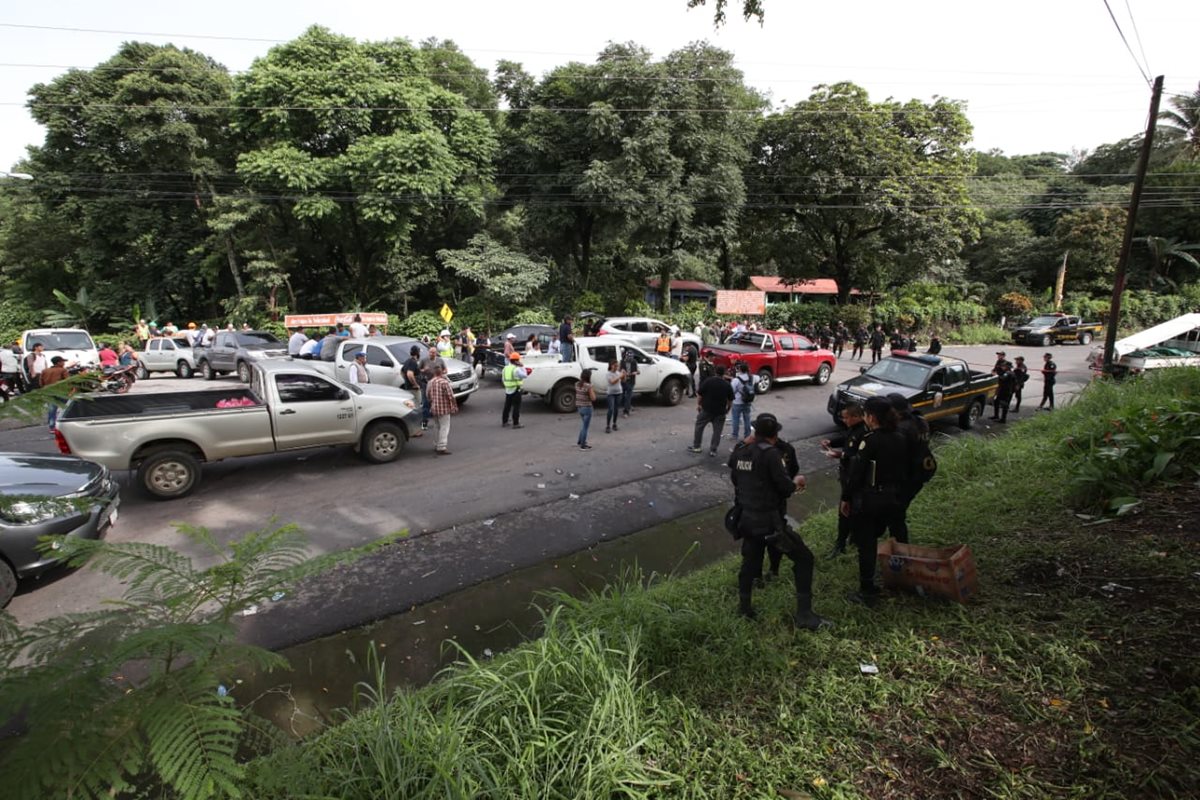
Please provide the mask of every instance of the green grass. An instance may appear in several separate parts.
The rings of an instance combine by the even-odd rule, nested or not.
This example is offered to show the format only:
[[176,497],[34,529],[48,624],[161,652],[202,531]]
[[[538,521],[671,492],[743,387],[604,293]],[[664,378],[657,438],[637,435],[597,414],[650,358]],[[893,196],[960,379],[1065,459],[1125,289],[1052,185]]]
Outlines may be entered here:
[[1012,339],[1011,333],[998,325],[988,324],[966,324],[946,329],[941,337],[944,344],[968,345],[977,345],[998,343],[1003,344],[1010,343]]
[[[1072,476],[1079,454],[1063,441],[1100,433],[1113,416],[1174,399],[1200,396],[1200,372],[1179,370],[1122,386],[1094,385],[1068,408],[1021,423],[1002,439],[959,438],[939,449],[941,470],[910,511],[910,526],[920,543],[970,543],[981,574],[980,595],[966,607],[900,595],[871,610],[846,603],[842,595],[854,585],[853,558],[819,562],[815,591],[818,610],[837,621],[832,632],[794,632],[787,623],[793,602],[789,578],[756,593],[759,621],[750,624],[734,616],[736,559],[642,589],[637,574],[589,599],[550,598],[544,636],[492,661],[454,668],[433,684],[374,706],[320,736],[251,765],[248,796],[419,797],[938,798],[942,797],[1065,798],[1192,797],[1200,780],[1200,676],[1195,651],[1200,634],[1195,517],[1178,494],[1161,493],[1143,517],[1088,526],[1078,517]],[[814,550],[823,551],[832,540],[835,520],[828,512],[808,519],[801,531]],[[861,676],[859,662],[876,663],[879,676]],[[1133,587],[1105,591],[1108,582]]]

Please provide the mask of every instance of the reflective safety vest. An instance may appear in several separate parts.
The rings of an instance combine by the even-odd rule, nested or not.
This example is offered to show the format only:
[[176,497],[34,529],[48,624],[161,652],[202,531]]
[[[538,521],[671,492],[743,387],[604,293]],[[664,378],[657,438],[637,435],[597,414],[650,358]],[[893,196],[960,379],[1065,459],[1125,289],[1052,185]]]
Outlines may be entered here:
[[669,353],[671,349],[671,339],[669,335],[663,334],[658,337],[656,348],[658,353]]
[[451,358],[454,354],[454,346],[451,341],[439,339],[435,346],[436,351],[438,355],[444,358]]
[[519,389],[522,384],[522,378],[518,377],[516,373],[516,366],[510,363],[503,368],[502,373],[502,383],[506,391],[510,389]]

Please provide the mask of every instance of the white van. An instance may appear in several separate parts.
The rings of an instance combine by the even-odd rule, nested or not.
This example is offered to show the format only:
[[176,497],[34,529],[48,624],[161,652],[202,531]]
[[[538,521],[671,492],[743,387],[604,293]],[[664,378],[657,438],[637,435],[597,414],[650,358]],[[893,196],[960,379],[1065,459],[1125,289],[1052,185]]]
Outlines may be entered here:
[[99,358],[97,346],[88,332],[82,329],[54,328],[25,330],[21,335],[20,344],[22,351],[21,366],[24,373],[24,354],[30,353],[34,345],[39,343],[43,345],[47,363],[55,356],[62,356],[67,363],[85,367],[99,367]]

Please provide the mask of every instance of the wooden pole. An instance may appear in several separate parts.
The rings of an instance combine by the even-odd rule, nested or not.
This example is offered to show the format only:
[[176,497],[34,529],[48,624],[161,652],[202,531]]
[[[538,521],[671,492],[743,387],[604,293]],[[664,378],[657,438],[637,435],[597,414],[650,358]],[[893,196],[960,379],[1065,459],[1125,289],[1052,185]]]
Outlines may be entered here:
[[1065,289],[1065,277],[1069,253],[1069,250],[1064,252],[1063,258],[1056,276],[1054,294],[1054,305],[1055,311],[1061,311]]
[[1148,125],[1139,156],[1128,212],[1127,224],[1117,264],[1105,342],[1103,370],[1105,375],[1111,375],[1113,370],[1114,352],[1127,267],[1132,247],[1137,215],[1153,143],[1164,80],[1161,75],[1154,79]]

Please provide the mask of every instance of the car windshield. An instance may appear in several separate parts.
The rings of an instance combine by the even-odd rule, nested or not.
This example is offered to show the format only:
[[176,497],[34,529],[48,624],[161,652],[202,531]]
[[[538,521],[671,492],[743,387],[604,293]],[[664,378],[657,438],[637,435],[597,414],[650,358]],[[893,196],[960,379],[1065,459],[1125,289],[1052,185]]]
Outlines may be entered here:
[[877,363],[864,373],[868,377],[911,388],[920,389],[924,387],[931,367],[891,357]]
[[48,351],[63,350],[92,350],[95,346],[88,333],[65,331],[67,332],[41,333],[29,336],[28,345],[29,350],[35,345],[41,343]]
[[762,348],[765,346],[769,347],[771,340],[768,335],[756,332],[748,331],[735,334],[729,338],[728,343],[735,344],[740,344],[753,347]]
[[388,344],[386,348],[399,363],[403,364],[410,356],[410,351],[413,346],[417,346],[420,351],[418,358],[419,360],[425,356],[427,349],[421,342],[414,340],[413,341]]
[[1048,315],[1046,316],[1040,316],[1035,318],[1028,323],[1029,326],[1036,327],[1043,327],[1052,326],[1059,322],[1062,318],[1054,315]]
[[267,332],[240,332],[236,334],[238,343],[240,346],[257,345],[265,343],[281,343],[273,334]]

